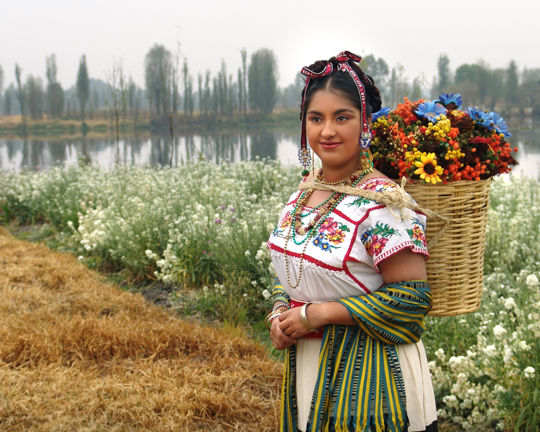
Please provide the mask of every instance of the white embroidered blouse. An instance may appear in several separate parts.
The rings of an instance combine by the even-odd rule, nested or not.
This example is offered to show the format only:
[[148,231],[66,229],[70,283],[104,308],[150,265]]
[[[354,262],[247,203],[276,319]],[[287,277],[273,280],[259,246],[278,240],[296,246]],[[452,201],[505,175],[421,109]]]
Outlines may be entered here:
[[[384,284],[378,265],[381,261],[406,248],[428,257],[425,236],[426,217],[421,213],[406,209],[393,209],[368,199],[357,196],[346,196],[320,226],[317,233],[306,240],[306,235],[302,236],[297,233],[287,241],[292,221],[291,214],[302,191],[295,191],[282,211],[277,225],[267,243],[278,278],[291,298],[295,300],[315,302],[330,301],[339,298],[362,295],[376,290]],[[398,187],[395,183],[385,178],[372,178],[363,183],[359,187],[375,191],[387,190]],[[305,227],[315,216],[317,211],[306,207],[302,221]],[[290,287],[287,280],[287,260],[291,284],[295,285],[302,265],[302,276],[297,288]],[[286,247],[288,257],[286,261],[284,252]]]

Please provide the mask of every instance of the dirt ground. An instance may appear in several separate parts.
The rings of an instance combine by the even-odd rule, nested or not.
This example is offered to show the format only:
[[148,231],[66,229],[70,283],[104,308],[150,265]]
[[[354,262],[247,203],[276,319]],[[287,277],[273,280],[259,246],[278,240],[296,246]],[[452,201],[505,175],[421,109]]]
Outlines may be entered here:
[[87,269],[72,256],[53,252],[44,246],[17,240],[0,227],[0,431],[275,431],[277,427],[281,365],[268,357],[264,349],[249,339],[238,329],[220,330],[184,321],[165,310],[150,303],[140,295],[129,293],[107,283],[103,277]]

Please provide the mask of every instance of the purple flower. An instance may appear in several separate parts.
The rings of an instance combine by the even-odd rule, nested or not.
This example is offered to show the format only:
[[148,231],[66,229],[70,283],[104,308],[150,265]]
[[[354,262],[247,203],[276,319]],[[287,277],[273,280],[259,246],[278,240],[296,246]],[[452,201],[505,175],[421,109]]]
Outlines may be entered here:
[[230,222],[233,223],[237,220],[236,219],[235,217],[231,217]]
[[222,223],[221,219],[216,219],[215,222],[217,224],[221,224]]
[[225,205],[220,205],[220,209],[223,210],[225,210],[227,206]]

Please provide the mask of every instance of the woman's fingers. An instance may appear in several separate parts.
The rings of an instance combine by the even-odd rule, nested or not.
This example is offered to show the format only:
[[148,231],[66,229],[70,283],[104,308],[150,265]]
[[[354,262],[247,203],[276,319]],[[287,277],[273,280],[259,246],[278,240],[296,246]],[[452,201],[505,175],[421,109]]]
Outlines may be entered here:
[[284,349],[289,347],[296,343],[296,340],[288,335],[280,328],[280,324],[278,320],[274,318],[271,325],[270,335],[272,342],[276,349]]
[[307,329],[300,319],[299,308],[295,308],[282,313],[278,318],[280,328],[285,334],[294,339],[301,337],[308,333]]

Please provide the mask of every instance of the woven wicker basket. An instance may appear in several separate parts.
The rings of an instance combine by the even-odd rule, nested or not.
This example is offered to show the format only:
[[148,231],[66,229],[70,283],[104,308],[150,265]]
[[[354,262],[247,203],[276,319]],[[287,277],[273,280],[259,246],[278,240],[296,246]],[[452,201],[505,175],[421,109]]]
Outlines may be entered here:
[[433,185],[408,182],[405,188],[422,207],[430,209],[446,219],[428,218],[426,233],[430,255],[427,264],[428,280],[432,289],[433,305],[429,314],[437,316],[451,316],[473,312],[479,308],[482,292],[485,238],[491,179],[477,181],[462,181]]

